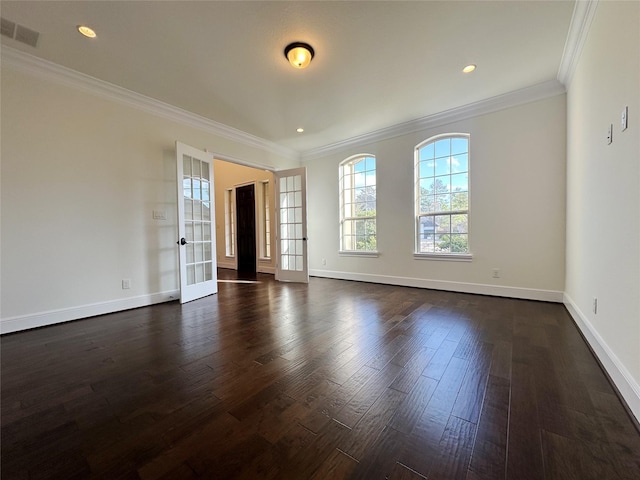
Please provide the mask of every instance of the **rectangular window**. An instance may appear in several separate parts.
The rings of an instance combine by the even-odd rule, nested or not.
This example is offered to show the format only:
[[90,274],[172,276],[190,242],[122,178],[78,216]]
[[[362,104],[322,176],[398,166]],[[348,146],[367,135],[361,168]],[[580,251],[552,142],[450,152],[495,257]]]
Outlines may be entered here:
[[451,136],[440,136],[435,139],[431,139],[416,148],[415,170],[416,184],[416,253],[437,254],[468,254],[469,176],[469,136],[453,135]]
[[224,193],[225,223],[225,253],[227,257],[233,257],[235,254],[235,219],[234,196],[234,189],[227,189]]
[[267,259],[271,258],[271,230],[270,207],[270,190],[268,181],[264,181],[261,183],[260,202],[260,213],[259,217],[260,229],[260,257]]

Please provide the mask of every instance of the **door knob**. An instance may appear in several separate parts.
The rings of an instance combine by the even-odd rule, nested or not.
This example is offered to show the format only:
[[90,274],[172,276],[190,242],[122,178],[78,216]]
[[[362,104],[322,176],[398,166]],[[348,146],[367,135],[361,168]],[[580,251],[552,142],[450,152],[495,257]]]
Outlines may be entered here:
[[188,243],[184,237],[182,237],[179,242],[176,242],[177,244],[182,245],[186,245]]

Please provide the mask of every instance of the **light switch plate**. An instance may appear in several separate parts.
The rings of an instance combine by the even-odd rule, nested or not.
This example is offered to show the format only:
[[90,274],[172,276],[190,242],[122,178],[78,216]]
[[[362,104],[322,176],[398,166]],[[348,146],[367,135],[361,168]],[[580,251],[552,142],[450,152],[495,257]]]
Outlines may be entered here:
[[621,116],[621,131],[625,131],[628,127],[628,106],[625,106],[622,111]]

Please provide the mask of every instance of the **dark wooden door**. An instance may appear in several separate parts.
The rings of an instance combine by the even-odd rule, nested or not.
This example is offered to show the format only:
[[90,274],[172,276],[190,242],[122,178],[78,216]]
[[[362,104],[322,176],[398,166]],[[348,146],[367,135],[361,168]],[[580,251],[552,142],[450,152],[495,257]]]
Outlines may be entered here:
[[237,246],[237,264],[238,272],[249,273],[256,273],[256,236],[255,213],[255,192],[254,185],[248,185],[236,188],[236,204]]

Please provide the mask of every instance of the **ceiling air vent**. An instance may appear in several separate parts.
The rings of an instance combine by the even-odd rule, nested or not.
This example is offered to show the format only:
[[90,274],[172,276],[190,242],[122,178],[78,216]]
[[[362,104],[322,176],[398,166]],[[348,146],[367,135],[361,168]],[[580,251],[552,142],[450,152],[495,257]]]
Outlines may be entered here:
[[0,33],[5,36],[12,38],[14,37],[15,29],[16,25],[15,23],[1,17],[0,22]]
[[9,20],[2,18],[1,21],[1,34],[36,48],[39,37],[39,32],[27,28],[21,25],[16,24]]

